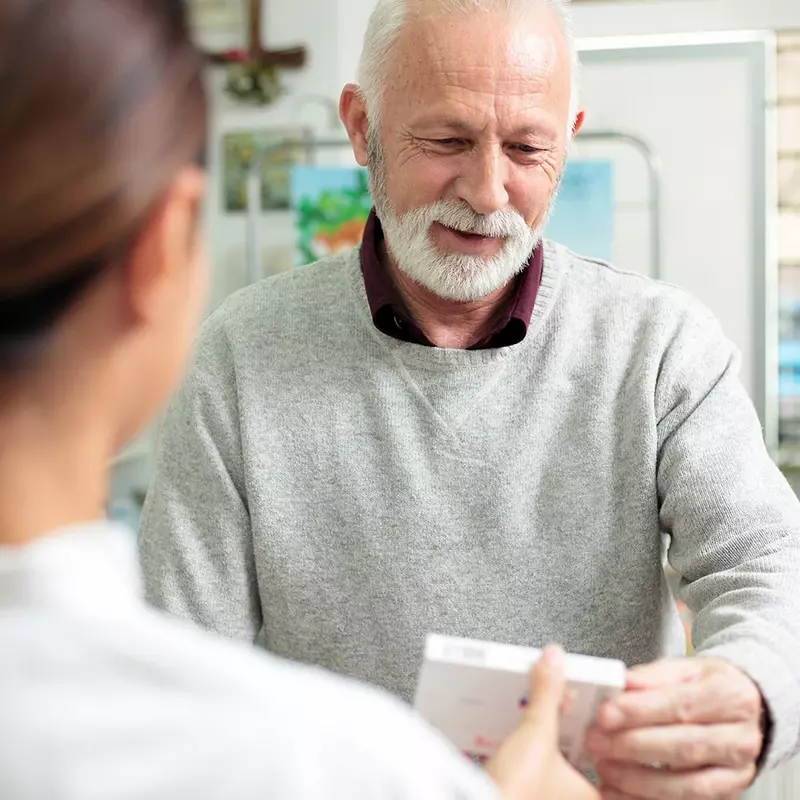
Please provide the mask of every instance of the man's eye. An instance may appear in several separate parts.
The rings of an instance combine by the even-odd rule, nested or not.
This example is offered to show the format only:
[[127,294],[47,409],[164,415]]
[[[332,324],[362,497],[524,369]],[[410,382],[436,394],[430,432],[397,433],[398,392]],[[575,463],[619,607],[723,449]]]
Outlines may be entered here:
[[456,138],[445,138],[441,139],[432,140],[434,144],[446,147],[450,147],[459,145],[463,144],[463,140]]
[[520,144],[512,146],[521,153],[524,154],[536,154],[542,151],[540,150],[542,149],[529,145]]

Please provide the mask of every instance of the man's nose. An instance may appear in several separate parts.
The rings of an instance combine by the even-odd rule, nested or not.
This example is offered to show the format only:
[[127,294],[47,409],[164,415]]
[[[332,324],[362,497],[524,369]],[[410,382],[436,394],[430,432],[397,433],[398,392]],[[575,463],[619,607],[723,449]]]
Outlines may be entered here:
[[502,152],[493,148],[482,151],[475,150],[465,161],[464,170],[456,186],[457,195],[469,204],[476,213],[486,215],[506,208],[510,200],[506,185],[508,178],[507,158]]

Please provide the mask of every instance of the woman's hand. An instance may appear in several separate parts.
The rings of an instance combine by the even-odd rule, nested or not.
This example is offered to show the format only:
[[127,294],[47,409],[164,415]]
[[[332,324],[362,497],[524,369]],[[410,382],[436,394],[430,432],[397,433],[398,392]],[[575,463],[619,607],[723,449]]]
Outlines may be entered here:
[[497,753],[487,764],[487,771],[497,785],[503,800],[599,800],[600,794],[582,775],[568,764],[559,751],[559,723],[565,691],[564,656],[560,648],[548,648],[531,671],[529,700],[522,723],[508,738]]

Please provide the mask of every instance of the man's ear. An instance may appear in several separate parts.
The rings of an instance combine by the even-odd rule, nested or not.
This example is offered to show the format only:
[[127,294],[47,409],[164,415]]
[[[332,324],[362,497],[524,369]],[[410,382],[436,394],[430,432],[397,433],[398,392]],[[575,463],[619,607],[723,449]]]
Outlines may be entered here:
[[577,135],[583,126],[585,119],[585,112],[583,109],[579,111],[573,124],[571,133],[573,140]]
[[191,264],[197,242],[197,234],[205,181],[204,172],[197,166],[187,166],[180,171],[158,204],[153,210],[138,237],[128,257],[125,270],[128,304],[135,320],[139,322],[145,321],[174,301],[174,293],[169,290]]
[[366,106],[359,88],[357,85],[350,83],[345,86],[340,97],[339,110],[339,115],[351,142],[355,159],[360,166],[367,166],[367,139],[368,123],[366,111]]

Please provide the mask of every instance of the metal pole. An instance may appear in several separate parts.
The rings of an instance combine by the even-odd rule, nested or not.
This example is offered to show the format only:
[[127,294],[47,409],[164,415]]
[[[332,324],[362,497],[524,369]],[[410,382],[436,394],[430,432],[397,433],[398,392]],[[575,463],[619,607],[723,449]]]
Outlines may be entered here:
[[663,185],[662,168],[660,159],[648,142],[636,135],[624,132],[608,131],[587,131],[579,134],[576,141],[613,141],[628,144],[640,153],[644,159],[648,173],[649,185],[649,203],[652,229],[651,234],[651,261],[652,277],[656,279],[662,279],[662,201]]
[[259,238],[259,228],[261,208],[261,195],[262,185],[260,168],[261,162],[259,158],[257,170],[251,169],[247,175],[246,192],[247,211],[246,216],[246,281],[248,285],[257,282],[263,275]]

